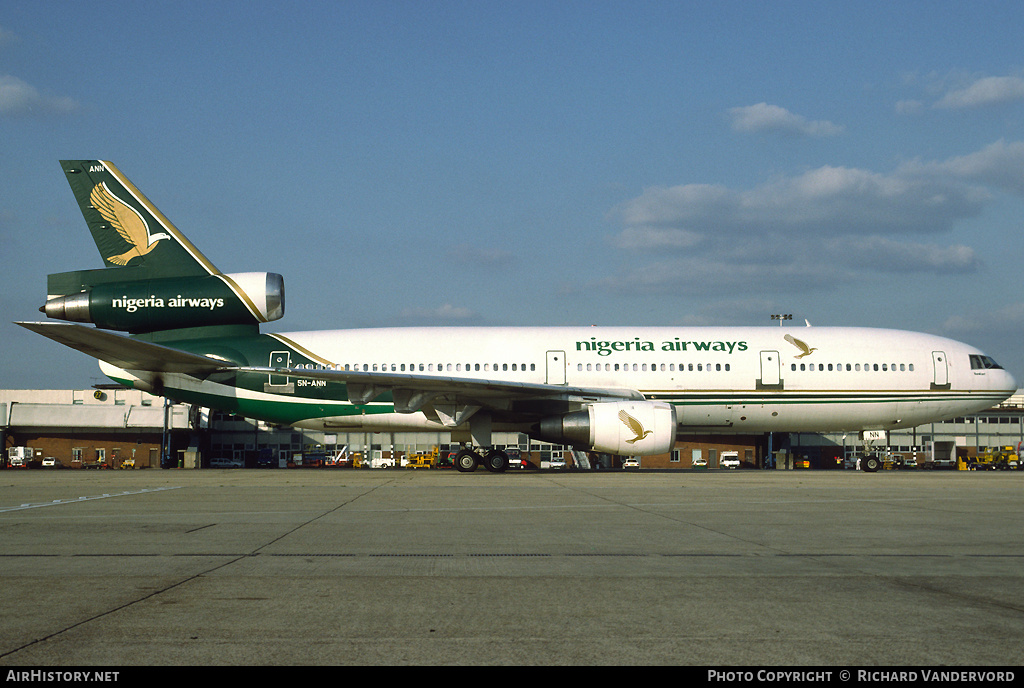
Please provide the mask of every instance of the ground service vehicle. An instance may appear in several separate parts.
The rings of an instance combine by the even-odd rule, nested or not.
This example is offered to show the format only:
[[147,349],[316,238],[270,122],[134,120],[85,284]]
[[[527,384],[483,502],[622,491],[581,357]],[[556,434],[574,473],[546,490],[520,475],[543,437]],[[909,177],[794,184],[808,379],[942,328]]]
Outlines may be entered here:
[[969,470],[1017,470],[1019,467],[1019,456],[1014,452],[1014,448],[1009,446],[991,449],[966,462],[966,468]]
[[10,468],[27,468],[30,460],[34,455],[34,450],[30,447],[9,447],[7,451],[7,463]]
[[436,446],[428,452],[418,452],[405,456],[404,466],[408,468],[415,469],[425,468],[429,469],[435,466],[440,456],[440,448]]

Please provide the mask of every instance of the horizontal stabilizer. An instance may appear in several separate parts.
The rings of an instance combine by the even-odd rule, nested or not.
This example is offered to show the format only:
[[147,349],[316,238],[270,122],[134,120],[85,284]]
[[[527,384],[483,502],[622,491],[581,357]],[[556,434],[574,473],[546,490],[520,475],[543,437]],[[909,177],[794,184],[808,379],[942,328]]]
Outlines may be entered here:
[[232,363],[194,354],[84,326],[70,323],[30,322],[15,322],[19,325],[64,345],[122,369],[185,374],[203,377],[219,370],[232,367]]

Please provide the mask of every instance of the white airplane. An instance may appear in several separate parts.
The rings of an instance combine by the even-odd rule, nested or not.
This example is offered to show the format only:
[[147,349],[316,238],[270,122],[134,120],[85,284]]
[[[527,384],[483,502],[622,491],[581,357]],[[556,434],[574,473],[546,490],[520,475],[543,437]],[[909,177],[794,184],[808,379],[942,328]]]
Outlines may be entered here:
[[62,161],[63,167],[107,268],[49,275],[45,314],[64,321],[17,324],[99,359],[102,371],[114,381],[181,401],[277,423],[330,431],[446,431],[466,446],[455,459],[458,470],[504,470],[509,458],[490,441],[493,431],[516,431],[547,442],[618,455],[654,455],[670,453],[679,432],[738,433],[892,430],[987,410],[1016,392],[1016,382],[1008,372],[976,348],[945,338],[912,332],[866,328],[698,327],[398,328],[261,334],[258,325],[284,316],[284,279],[273,273],[221,274],[110,161]]

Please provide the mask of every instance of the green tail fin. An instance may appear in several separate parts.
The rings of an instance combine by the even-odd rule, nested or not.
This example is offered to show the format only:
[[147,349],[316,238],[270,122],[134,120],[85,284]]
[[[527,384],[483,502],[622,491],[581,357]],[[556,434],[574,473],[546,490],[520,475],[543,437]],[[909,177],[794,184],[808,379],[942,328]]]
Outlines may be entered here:
[[61,160],[62,167],[106,267],[111,268],[134,267],[148,277],[195,276],[220,274],[216,267],[110,162],[95,160]]

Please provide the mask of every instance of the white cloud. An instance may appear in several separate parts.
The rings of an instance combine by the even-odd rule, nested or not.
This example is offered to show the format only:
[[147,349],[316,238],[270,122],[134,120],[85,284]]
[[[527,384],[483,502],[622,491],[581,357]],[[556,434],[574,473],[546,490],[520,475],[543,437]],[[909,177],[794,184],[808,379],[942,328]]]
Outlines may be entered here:
[[945,232],[959,219],[977,215],[989,194],[968,182],[972,175],[924,174],[929,166],[918,165],[904,173],[882,174],[854,168],[825,166],[794,176],[780,176],[750,190],[736,190],[721,186],[695,184],[652,188],[616,209],[627,227],[650,226],[708,236],[722,233],[753,234],[768,232],[796,235],[822,232],[868,234],[895,232]]
[[921,272],[932,272],[943,274],[975,272],[980,266],[980,260],[974,249],[961,245],[944,247],[933,244],[897,241],[884,237],[843,237],[827,242],[825,247],[832,258],[867,271],[900,273]]
[[78,108],[77,102],[70,98],[47,96],[40,93],[36,88],[16,77],[8,75],[0,75],[0,115],[46,114],[71,112]]
[[731,108],[728,112],[732,118],[732,126],[734,130],[747,133],[775,132],[814,137],[834,136],[842,133],[843,127],[827,121],[810,121],[781,107],[763,102],[755,105]]
[[609,289],[661,293],[770,293],[823,292],[842,285],[910,274],[975,274],[983,268],[980,254],[971,246],[939,239],[966,219],[979,217],[994,199],[996,187],[1024,197],[1024,142],[998,141],[975,152],[938,161],[910,161],[886,173],[850,167],[824,166],[793,175],[781,175],[746,190],[719,185],[697,184],[650,188],[615,210],[623,229],[611,240],[615,247],[633,254],[628,270],[601,283]]
[[940,100],[935,103],[935,108],[956,109],[981,107],[1000,104],[1024,99],[1024,78],[1012,76],[986,77],[977,80],[965,87],[952,90],[946,93]]
[[999,140],[976,152],[942,161],[927,162],[913,161],[901,166],[897,173],[906,176],[929,176],[936,179],[943,178],[968,182],[988,184],[1018,194],[1024,194],[1024,141],[1008,142]]

